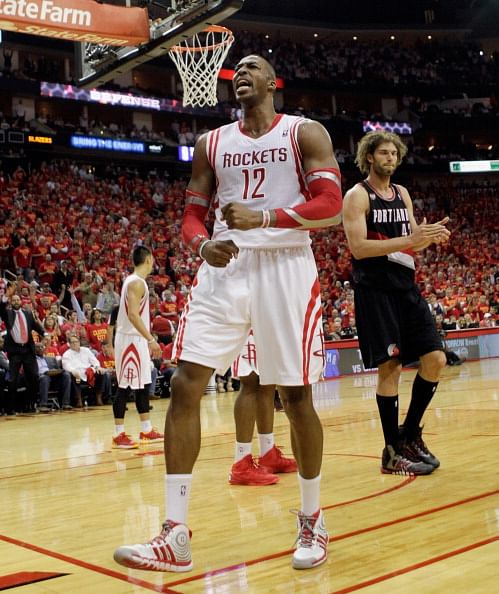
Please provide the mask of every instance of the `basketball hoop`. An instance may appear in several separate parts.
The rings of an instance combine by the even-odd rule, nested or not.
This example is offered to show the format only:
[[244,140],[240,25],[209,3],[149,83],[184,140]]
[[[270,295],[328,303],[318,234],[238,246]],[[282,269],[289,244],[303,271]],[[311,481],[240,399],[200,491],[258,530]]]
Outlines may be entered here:
[[183,87],[183,106],[197,106],[202,107],[206,105],[213,106],[217,105],[217,78],[223,63],[235,38],[231,30],[219,25],[212,25],[192,37],[170,48],[169,55],[175,64],[180,75]]

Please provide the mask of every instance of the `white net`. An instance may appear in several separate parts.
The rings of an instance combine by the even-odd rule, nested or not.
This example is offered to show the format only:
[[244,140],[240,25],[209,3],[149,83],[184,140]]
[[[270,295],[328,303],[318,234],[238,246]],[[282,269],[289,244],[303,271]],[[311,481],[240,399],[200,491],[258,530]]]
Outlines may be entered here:
[[175,64],[180,75],[183,87],[183,106],[213,106],[217,104],[217,81],[219,72],[231,46],[234,41],[234,34],[228,29],[219,25],[214,25],[173,47],[169,50],[169,55]]

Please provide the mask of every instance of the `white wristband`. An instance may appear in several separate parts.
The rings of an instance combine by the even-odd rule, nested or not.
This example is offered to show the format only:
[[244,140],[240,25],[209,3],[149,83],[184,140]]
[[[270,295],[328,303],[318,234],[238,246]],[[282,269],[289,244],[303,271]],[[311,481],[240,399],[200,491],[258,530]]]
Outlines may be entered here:
[[147,341],[148,344],[153,344],[151,343],[155,342],[155,338],[153,338]]
[[262,211],[262,222],[260,227],[263,228],[268,228],[270,224],[270,211],[266,209],[265,209],[263,210]]
[[209,239],[205,239],[201,244],[198,250],[198,254],[199,256],[202,260],[206,260],[205,259],[202,254],[202,252],[204,248],[211,240]]

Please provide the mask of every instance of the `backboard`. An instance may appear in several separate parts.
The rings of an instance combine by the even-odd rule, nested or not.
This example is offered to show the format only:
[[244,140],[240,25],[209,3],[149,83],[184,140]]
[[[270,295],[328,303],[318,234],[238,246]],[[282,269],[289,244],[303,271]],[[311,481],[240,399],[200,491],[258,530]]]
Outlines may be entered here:
[[[171,47],[212,25],[220,23],[242,8],[245,0],[122,0],[122,4],[147,5],[150,22],[150,41],[137,46],[121,47],[84,42],[75,44],[76,85],[85,89],[97,87],[143,63],[168,53]],[[109,0],[116,5],[120,0]]]

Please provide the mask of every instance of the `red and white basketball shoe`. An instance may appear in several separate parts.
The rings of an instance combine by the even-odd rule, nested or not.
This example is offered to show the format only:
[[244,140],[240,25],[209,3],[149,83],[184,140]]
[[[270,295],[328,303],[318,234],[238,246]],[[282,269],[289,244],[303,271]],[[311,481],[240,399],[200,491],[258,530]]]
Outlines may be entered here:
[[325,562],[327,557],[327,548],[329,540],[328,534],[325,527],[322,510],[319,510],[309,517],[300,511],[296,512],[298,516],[298,535],[296,543],[297,545],[293,554],[292,565],[294,569],[306,569],[315,567]]
[[143,544],[124,545],[115,550],[113,558],[119,564],[129,568],[156,571],[187,572],[193,568],[190,545],[190,541],[192,534],[186,525],[167,520],[163,525],[160,535]]

